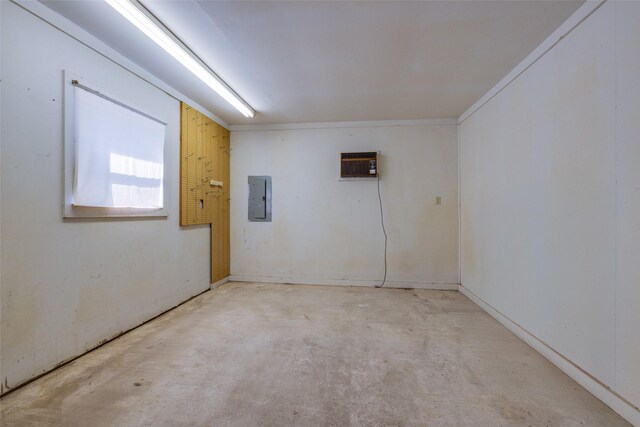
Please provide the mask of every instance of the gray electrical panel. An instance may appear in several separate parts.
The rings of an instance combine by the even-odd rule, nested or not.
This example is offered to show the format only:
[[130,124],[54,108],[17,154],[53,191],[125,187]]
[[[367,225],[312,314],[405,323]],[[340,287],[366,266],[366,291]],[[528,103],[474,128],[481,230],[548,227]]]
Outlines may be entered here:
[[248,220],[254,222],[271,222],[271,176],[249,176],[248,179],[249,190],[248,205]]

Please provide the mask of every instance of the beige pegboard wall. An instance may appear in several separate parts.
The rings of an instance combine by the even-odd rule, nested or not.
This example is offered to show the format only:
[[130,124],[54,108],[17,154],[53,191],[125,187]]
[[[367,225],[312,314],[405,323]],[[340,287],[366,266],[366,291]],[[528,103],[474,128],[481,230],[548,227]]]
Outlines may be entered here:
[[181,184],[180,207],[180,224],[184,226],[202,224],[211,224],[211,282],[215,282],[229,275],[229,207],[230,203],[229,190],[230,134],[228,130],[185,103],[181,103]]

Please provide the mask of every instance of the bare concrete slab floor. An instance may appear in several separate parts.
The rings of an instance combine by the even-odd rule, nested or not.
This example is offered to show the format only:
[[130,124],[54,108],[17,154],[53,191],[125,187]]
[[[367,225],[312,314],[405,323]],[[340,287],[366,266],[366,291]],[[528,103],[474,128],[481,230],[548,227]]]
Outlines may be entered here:
[[613,426],[627,423],[458,292],[264,284],[231,283],[203,295],[2,399],[2,426],[255,426],[577,426]]

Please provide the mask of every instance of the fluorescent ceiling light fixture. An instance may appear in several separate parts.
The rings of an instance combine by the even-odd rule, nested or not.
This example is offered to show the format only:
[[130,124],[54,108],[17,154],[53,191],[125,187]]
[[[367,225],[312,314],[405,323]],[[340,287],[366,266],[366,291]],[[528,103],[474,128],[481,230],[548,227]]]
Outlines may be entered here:
[[246,117],[250,118],[255,116],[255,111],[243,100],[223,81],[204,66],[187,51],[144,12],[132,2],[128,0],[105,0],[106,2],[151,39],[207,85],[232,105]]

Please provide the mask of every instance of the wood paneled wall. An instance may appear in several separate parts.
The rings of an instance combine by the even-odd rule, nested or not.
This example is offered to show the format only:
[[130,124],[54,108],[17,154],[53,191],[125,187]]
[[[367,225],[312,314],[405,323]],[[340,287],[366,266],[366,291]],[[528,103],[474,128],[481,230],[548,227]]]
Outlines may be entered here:
[[211,224],[211,283],[216,282],[228,276],[230,272],[229,211],[230,198],[229,185],[230,143],[230,131],[185,103],[181,103],[181,182],[180,205],[180,225],[185,226],[203,224]]

